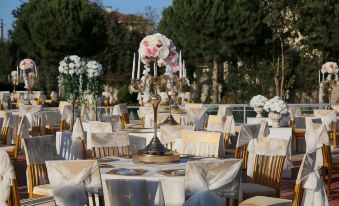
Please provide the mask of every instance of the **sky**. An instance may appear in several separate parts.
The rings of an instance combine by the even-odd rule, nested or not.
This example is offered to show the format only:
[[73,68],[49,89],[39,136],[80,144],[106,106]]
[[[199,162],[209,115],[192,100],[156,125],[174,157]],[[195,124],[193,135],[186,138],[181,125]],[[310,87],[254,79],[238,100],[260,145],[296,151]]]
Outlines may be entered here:
[[[171,5],[172,1],[173,0],[102,0],[103,7],[104,6],[111,6],[114,10],[116,9],[124,13],[130,14],[134,14],[139,13],[144,11],[145,7],[150,6],[156,9],[159,13],[160,14],[164,7]],[[0,0],[0,19],[3,19],[4,23],[4,35],[6,39],[7,37],[8,30],[12,28],[12,23],[13,23],[15,19],[14,18],[11,14],[12,11],[21,5],[21,2],[26,2],[23,0]]]

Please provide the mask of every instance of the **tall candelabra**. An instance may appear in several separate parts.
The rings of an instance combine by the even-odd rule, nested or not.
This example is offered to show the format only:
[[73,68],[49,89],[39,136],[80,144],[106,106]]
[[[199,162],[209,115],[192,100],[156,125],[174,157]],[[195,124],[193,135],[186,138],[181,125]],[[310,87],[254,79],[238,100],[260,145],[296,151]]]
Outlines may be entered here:
[[19,76],[17,71],[12,71],[11,75],[9,75],[9,81],[12,83],[13,87],[13,93],[12,91],[13,95],[16,91],[16,87],[19,83]]
[[[132,79],[129,89],[130,89],[130,92],[143,93],[148,90],[151,92],[150,102],[151,102],[153,108],[154,122],[154,136],[148,145],[144,149],[140,150],[138,154],[134,156],[134,160],[142,162],[151,163],[155,163],[174,162],[180,160],[180,155],[168,149],[162,144],[157,136],[157,113],[158,107],[161,101],[161,97],[157,93],[158,88],[162,85],[172,84],[172,76],[166,74],[159,76],[152,76],[148,74],[143,77],[144,78],[138,79]],[[169,87],[173,90],[177,91],[177,85]]]
[[[34,84],[38,82],[38,69],[34,61],[30,59],[25,59],[20,62],[19,67],[17,67],[18,81],[24,83],[24,86],[27,90],[27,99],[25,104],[30,105],[30,95]],[[19,69],[20,67],[20,71]]]

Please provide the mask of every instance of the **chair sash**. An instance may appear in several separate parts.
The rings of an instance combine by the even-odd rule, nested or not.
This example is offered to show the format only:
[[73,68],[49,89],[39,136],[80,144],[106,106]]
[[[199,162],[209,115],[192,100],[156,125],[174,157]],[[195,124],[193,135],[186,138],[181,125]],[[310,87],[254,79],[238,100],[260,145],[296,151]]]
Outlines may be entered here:
[[16,179],[14,169],[11,161],[6,151],[0,149],[0,163],[1,161],[0,168],[0,205],[7,205],[7,201],[9,197],[11,189],[11,182]]
[[187,123],[190,124],[194,125],[196,130],[202,130],[204,129],[204,125],[206,120],[206,114],[207,108],[188,108],[187,111],[188,116],[187,117]]
[[326,124],[327,130],[335,129],[337,128],[332,128],[332,122],[336,122],[336,112],[333,110],[314,110],[314,117],[321,118],[322,123]]

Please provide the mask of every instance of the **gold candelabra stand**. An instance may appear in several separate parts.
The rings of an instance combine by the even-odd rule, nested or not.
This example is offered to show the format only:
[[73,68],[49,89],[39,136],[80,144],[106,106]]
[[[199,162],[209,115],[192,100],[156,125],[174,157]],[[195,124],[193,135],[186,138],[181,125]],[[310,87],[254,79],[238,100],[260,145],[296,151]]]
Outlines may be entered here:
[[168,149],[162,144],[157,136],[157,113],[158,107],[161,101],[161,97],[157,93],[158,88],[162,85],[167,85],[170,81],[168,80],[172,78],[168,75],[152,76],[148,74],[140,79],[132,79],[131,83],[129,88],[131,93],[132,92],[142,93],[149,89],[151,93],[150,101],[152,105],[153,109],[154,121],[154,136],[148,145],[143,149],[139,150],[138,154],[133,156],[133,159],[137,162],[152,163],[156,163],[177,162],[180,158],[179,154]]
[[329,108],[327,109],[332,109],[332,95],[333,87],[336,83],[336,80],[332,79],[326,79],[322,82],[329,87],[327,87],[327,88],[329,96]]

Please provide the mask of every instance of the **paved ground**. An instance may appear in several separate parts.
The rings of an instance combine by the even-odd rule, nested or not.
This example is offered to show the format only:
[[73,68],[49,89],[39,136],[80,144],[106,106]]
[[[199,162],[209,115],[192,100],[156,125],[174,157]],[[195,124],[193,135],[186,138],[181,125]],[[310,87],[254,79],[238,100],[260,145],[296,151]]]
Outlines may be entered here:
[[[281,198],[291,199],[293,198],[294,190],[294,186],[297,175],[299,168],[303,155],[294,155],[292,158],[293,164],[295,165],[293,169],[292,170],[292,178],[290,179],[284,179],[282,180],[281,191]],[[25,173],[26,169],[26,162],[23,155],[20,155],[18,160],[15,165],[15,169],[19,186],[19,190],[20,196],[21,199],[28,198],[26,182],[26,177]],[[329,198],[329,204],[330,206],[334,206],[339,205],[339,173],[332,178],[331,191],[333,192]]]

